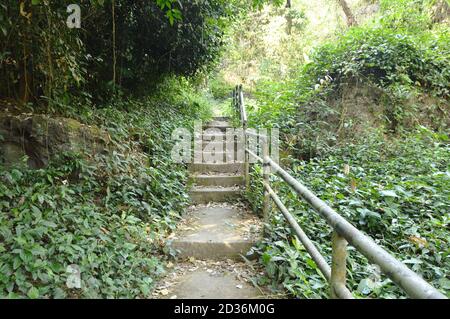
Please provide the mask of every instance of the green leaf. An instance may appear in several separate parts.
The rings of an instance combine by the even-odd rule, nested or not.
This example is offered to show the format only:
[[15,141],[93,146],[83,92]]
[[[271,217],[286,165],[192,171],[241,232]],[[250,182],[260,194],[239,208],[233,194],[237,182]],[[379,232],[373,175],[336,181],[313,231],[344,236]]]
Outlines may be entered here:
[[439,286],[443,289],[450,290],[450,280],[446,278],[441,278],[439,281]]
[[30,288],[27,294],[27,296],[31,299],[35,299],[39,298],[39,290],[35,287],[31,287],[33,288]]
[[380,194],[384,197],[398,197],[398,196],[394,191],[390,190],[383,190],[385,191],[380,191]]

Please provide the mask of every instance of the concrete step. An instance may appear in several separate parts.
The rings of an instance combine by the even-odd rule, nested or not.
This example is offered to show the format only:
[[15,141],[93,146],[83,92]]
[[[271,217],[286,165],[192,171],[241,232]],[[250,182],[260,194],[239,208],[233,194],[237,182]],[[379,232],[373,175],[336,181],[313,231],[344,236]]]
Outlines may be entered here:
[[193,173],[201,174],[214,173],[219,173],[238,174],[244,172],[244,163],[239,162],[237,163],[214,164],[208,163],[193,163],[189,164],[189,171]]
[[[214,141],[207,140],[203,140],[202,142],[202,146],[204,150],[207,146],[208,147],[207,150],[211,150],[214,149],[218,151],[225,150],[227,149],[227,144],[228,144],[226,140],[221,141],[213,140]],[[238,144],[236,141],[231,141],[229,144],[235,148]],[[240,144],[238,145],[243,145],[243,143],[238,143]]]
[[[211,269],[198,269],[181,275],[177,284],[172,289],[170,295],[163,297],[167,299],[175,295],[178,299],[260,299],[264,298],[264,294],[258,289],[228,270],[229,272],[211,273]],[[239,268],[245,268],[245,264]],[[188,266],[192,269],[192,264]]]
[[230,117],[226,116],[216,116],[218,117],[213,117],[213,120],[216,121],[230,121]]
[[191,177],[192,182],[199,186],[220,186],[224,187],[241,186],[245,185],[245,180],[243,175],[195,175]]
[[201,135],[195,135],[195,139],[197,140],[210,141],[217,141],[221,142],[226,141],[226,134],[223,132],[219,132],[221,133],[204,133]]
[[231,124],[227,121],[212,121],[210,122],[205,124],[203,127],[204,130],[213,129],[219,130],[223,132],[225,132],[227,128],[232,128]]
[[212,121],[206,123],[205,125],[206,127],[215,128],[226,127],[230,127],[231,124],[227,121],[216,120],[212,120]]
[[[200,259],[220,260],[221,259],[241,259],[240,255],[246,256],[247,252],[251,249],[260,237],[260,229],[254,225],[258,225],[256,216],[238,210],[232,207],[202,207],[192,211],[189,217],[191,221],[184,229],[178,230],[180,232],[170,244],[172,248],[178,251],[181,258],[194,257]],[[251,226],[256,228],[252,231]]]
[[[196,140],[217,141],[223,142],[221,141],[226,141],[227,137],[227,132],[221,131],[212,131],[206,130],[202,132],[195,134],[194,137]],[[239,136],[242,140],[243,138],[243,133],[238,131],[231,131],[230,134],[235,141]]]
[[189,193],[191,200],[193,204],[206,204],[212,202],[235,202],[241,198],[241,191],[239,188],[235,187],[194,187]]
[[201,158],[203,163],[212,163],[210,164],[219,163],[231,163],[235,161],[236,159],[236,153],[234,152],[209,152],[205,151],[200,153],[198,152],[194,153],[194,159]]

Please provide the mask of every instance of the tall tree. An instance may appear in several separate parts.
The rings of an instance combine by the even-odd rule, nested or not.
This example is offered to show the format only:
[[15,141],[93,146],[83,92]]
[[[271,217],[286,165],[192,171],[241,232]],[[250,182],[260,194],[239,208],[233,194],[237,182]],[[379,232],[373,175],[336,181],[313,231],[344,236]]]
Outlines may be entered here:
[[291,0],[287,0],[286,3],[285,7],[286,9],[286,17],[287,25],[286,31],[289,36],[292,32],[292,22],[293,24],[291,12],[292,5]]
[[338,0],[338,1],[344,12],[346,16],[347,24],[349,27],[352,26],[357,25],[357,22],[346,0]]

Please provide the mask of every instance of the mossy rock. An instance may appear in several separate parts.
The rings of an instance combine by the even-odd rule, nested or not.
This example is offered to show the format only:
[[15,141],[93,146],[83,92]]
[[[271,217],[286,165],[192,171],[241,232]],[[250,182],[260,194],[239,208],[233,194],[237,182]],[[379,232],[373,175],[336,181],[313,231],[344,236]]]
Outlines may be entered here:
[[110,139],[108,134],[95,126],[85,125],[75,120],[66,118],[55,118],[44,115],[38,115],[22,114],[20,115],[0,114],[0,161],[7,165],[18,163],[24,155],[28,155],[28,165],[32,168],[38,168],[45,167],[53,155],[65,152],[76,152],[85,155],[87,159],[92,157],[99,153],[107,152],[110,144]]

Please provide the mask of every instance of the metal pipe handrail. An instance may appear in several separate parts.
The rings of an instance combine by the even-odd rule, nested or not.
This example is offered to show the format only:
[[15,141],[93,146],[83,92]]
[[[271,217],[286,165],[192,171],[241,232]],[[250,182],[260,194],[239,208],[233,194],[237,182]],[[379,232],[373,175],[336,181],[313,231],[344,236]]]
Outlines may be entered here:
[[370,237],[365,235],[346,220],[320,199],[314,195],[311,191],[294,178],[270,158],[265,159],[281,178],[287,183],[317,212],[323,217],[332,228],[344,238],[370,261],[375,264],[379,265],[386,275],[409,295],[414,298],[446,298],[445,296],[414,272],[374,242]]
[[245,125],[247,122],[247,115],[244,102],[244,97],[242,87],[242,85],[240,85],[239,96],[239,100],[241,108],[241,119],[243,124]]
[[[298,181],[271,159],[268,151],[269,147],[267,136],[258,134],[247,130],[247,120],[241,85],[233,91],[233,102],[241,115],[241,121],[244,128],[245,145],[247,146],[247,135],[262,137],[263,141],[263,156],[261,157],[254,153],[246,147],[245,151],[246,171],[246,185],[249,185],[249,177],[248,168],[249,156],[255,157],[263,166],[264,203],[263,209],[266,222],[269,208],[268,200],[273,200],[326,279],[330,282],[332,297],[347,298],[352,298],[352,293],[345,287],[345,279],[347,252],[346,248],[347,242],[353,246],[371,262],[378,265],[386,275],[412,298],[437,299],[446,299],[447,297],[373,241],[370,237],[364,234],[315,195],[306,187]],[[333,229],[333,253],[332,268],[327,264],[324,258],[307,236],[270,186],[270,179],[271,169],[278,175],[306,201]],[[240,98],[235,99],[237,92]]]
[[253,157],[262,163],[263,163],[263,159],[257,155],[253,152],[248,149],[244,150]]
[[261,139],[266,140],[268,139],[268,136],[266,135],[261,134],[254,132],[250,130],[248,130],[247,129],[246,134],[251,136],[263,138]]
[[305,248],[319,268],[327,281],[330,281],[331,275],[331,268],[325,259],[318,250],[310,239],[296,221],[294,217],[290,214],[288,210],[274,191],[267,183],[263,183],[265,188],[266,188],[274,201],[286,219]]

